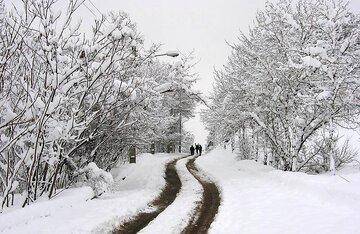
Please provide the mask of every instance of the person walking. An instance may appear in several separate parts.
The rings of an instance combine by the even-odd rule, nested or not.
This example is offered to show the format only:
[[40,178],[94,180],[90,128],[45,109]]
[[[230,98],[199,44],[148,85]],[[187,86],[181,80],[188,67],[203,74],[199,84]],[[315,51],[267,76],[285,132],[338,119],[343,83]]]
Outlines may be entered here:
[[194,151],[195,149],[193,145],[191,145],[190,150],[191,155],[194,155]]
[[203,154],[202,153],[202,147],[199,143],[199,155]]
[[196,155],[197,154],[199,153],[199,144],[195,144]]

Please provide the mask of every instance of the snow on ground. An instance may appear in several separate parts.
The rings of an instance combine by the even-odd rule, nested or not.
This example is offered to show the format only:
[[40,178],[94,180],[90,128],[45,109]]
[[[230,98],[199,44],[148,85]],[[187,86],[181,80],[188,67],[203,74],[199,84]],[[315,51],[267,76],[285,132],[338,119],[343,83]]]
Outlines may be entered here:
[[359,166],[348,167],[338,172],[335,177],[328,174],[318,175],[308,175],[303,173],[283,172],[250,160],[243,161],[237,160],[233,153],[219,148],[195,160],[196,165],[204,171],[220,186],[222,202],[214,222],[211,226],[209,233],[289,233],[360,233],[360,170]]
[[[110,231],[115,227],[123,220],[133,215],[140,210],[145,209],[148,203],[158,195],[161,189],[165,185],[164,174],[165,164],[171,160],[183,155],[169,154],[144,154],[137,157],[137,163],[123,165],[112,171],[115,181],[113,188],[113,192],[104,194],[99,199],[89,200],[93,195],[92,190],[88,187],[75,188],[66,190],[50,200],[43,198],[33,204],[24,208],[17,206],[5,210],[0,216],[0,233],[32,233],[36,234],[47,233],[105,233]],[[126,176],[125,180],[121,179]]]
[[[303,173],[283,172],[253,161],[239,161],[233,153],[221,149],[217,149],[196,159],[197,166],[213,180],[217,183],[220,188],[222,200],[218,213],[214,222],[211,226],[210,233],[360,233],[360,171],[359,166],[349,166],[338,172],[335,177],[328,174],[318,175],[308,175]],[[92,190],[88,187],[73,188],[64,191],[50,201],[42,198],[35,203],[23,209],[16,206],[5,210],[0,216],[0,233],[108,233],[122,221],[130,217],[139,211],[146,209],[148,203],[156,197],[166,182],[163,178],[165,165],[168,161],[184,155],[157,154],[157,155],[144,154],[138,157],[136,164],[123,165],[112,172],[115,180],[113,192],[105,194],[98,199],[90,200],[93,195]],[[183,186],[174,202],[140,233],[176,233],[186,226],[192,216],[193,209],[201,199],[202,189],[200,184],[190,175],[185,166],[187,159],[181,159],[176,166]]]
[[177,161],[176,168],[182,184],[182,187],[173,203],[168,207],[154,220],[145,228],[138,233],[145,234],[152,234],[156,233],[167,234],[180,233],[187,225],[192,217],[194,213],[194,209],[201,200],[203,190],[201,185],[189,172],[186,167],[186,162],[191,158],[187,158]]

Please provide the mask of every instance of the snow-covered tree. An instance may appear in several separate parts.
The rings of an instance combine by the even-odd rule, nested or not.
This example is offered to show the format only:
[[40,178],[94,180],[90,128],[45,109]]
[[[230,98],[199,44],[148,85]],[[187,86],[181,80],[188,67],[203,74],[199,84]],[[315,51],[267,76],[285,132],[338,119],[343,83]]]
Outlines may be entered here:
[[[256,138],[256,142],[247,138],[247,142],[257,143],[255,148],[262,149],[262,153],[271,158],[271,162],[282,169],[295,171],[303,167],[303,163],[310,163],[313,155],[318,153],[314,142],[323,139],[328,139],[332,152],[322,159],[322,164],[327,164],[331,170],[335,170],[336,126],[357,127],[359,114],[359,68],[358,64],[360,53],[360,18],[349,11],[347,4],[341,1],[325,1],[300,0],[296,3],[288,0],[282,0],[277,3],[267,3],[265,10],[258,13],[254,25],[250,30],[249,36],[241,35],[238,43],[232,46],[233,50],[228,63],[223,70],[215,73],[217,83],[213,96],[213,107],[203,114],[209,128],[219,132],[225,136],[238,132],[251,132],[251,138]],[[221,122],[220,126],[215,124]],[[321,137],[325,133],[325,138]]]
[[[50,199],[58,188],[68,187],[76,180],[82,169],[94,164],[104,170],[109,170],[123,159],[129,146],[136,144],[150,144],[165,127],[157,124],[163,117],[174,118],[167,110],[159,115],[155,110],[163,108],[162,103],[167,97],[161,87],[170,87],[166,90],[182,90],[185,97],[195,94],[191,89],[194,79],[188,70],[187,61],[176,64],[162,64],[154,58],[160,46],[154,45],[149,50],[144,49],[142,36],[137,32],[136,27],[127,14],[120,12],[112,12],[94,22],[93,29],[89,35],[83,35],[79,32],[80,24],[73,22],[73,15],[83,1],[69,0],[65,14],[55,8],[56,1],[41,1],[33,0],[22,2],[23,8],[11,9],[4,13],[0,22],[0,60],[0,182],[1,207],[8,206],[13,192],[21,192],[25,195],[24,206],[46,193]],[[191,115],[196,97],[190,103],[184,114]]]

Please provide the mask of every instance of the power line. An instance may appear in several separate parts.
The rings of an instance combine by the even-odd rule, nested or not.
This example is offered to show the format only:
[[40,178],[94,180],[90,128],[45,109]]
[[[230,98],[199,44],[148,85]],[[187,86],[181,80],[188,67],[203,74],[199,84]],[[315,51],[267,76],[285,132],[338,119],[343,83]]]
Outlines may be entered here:
[[102,15],[103,15],[101,11],[95,6],[91,0],[88,0],[93,7]]
[[85,0],[82,4],[93,14],[95,18],[97,17],[95,13],[85,4]]
[[104,17],[107,22],[111,24],[111,23],[107,18],[95,5],[91,0],[88,0],[93,7],[97,10],[102,17]]

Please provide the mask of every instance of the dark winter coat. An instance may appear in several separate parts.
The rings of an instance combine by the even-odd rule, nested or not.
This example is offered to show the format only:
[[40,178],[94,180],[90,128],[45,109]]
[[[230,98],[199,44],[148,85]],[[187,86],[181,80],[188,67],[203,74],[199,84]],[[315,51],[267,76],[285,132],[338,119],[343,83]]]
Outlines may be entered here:
[[191,145],[190,150],[191,155],[194,155],[194,150],[195,150],[193,145],[192,147]]

